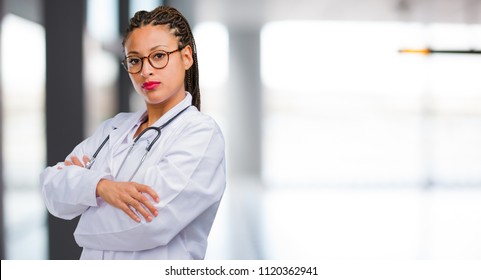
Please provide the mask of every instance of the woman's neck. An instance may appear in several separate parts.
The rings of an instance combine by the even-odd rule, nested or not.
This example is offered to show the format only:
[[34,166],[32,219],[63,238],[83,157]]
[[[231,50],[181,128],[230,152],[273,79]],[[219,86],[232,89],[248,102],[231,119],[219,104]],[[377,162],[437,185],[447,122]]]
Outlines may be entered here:
[[147,103],[146,105],[147,111],[147,118],[146,122],[148,127],[152,126],[152,125],[166,113],[171,109],[181,102],[186,97],[184,96],[180,96],[172,100],[172,99],[167,102],[163,103],[155,104],[151,104]]

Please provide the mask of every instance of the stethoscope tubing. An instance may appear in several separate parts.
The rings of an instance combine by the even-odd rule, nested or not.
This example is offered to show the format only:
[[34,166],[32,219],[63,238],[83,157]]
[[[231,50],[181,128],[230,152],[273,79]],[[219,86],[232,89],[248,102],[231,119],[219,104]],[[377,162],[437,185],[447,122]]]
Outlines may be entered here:
[[[160,126],[156,127],[148,127],[141,132],[135,139],[128,151],[121,164],[116,175],[116,179],[117,178],[131,152],[136,144],[143,135],[150,130],[155,130],[157,133],[156,137],[152,141],[146,148],[145,152],[141,159],[139,164],[134,172],[131,176],[128,181],[131,181],[138,171],[145,160],[146,156],[153,146],[161,136],[161,130],[169,124],[181,114],[191,106],[187,106],[187,107],[183,109],[171,118],[166,122]],[[108,135],[97,149],[91,159],[85,166],[85,168],[90,169],[95,161],[99,153],[107,142],[109,141],[110,135]]]
[[107,143],[110,137],[110,135],[108,135],[103,141],[90,160],[86,163],[85,168],[89,170],[95,161],[98,154],[106,143]]
[[140,168],[140,167],[144,161],[148,153],[157,140],[160,138],[161,132],[161,128],[159,127],[149,127],[145,129],[135,138],[133,143],[130,147],[119,168],[115,177],[117,178],[125,163],[127,158],[129,157],[131,152],[137,143],[140,138],[147,132],[150,130],[155,130],[157,134],[156,136],[148,146],[146,147],[144,155],[143,155],[139,164],[134,172],[131,176],[128,181],[131,181],[132,179]]

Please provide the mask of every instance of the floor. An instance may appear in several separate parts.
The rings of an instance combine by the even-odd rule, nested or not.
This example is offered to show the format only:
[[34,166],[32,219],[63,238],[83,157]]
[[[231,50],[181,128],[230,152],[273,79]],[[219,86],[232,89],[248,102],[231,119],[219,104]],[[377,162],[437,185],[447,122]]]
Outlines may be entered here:
[[481,259],[481,188],[457,189],[434,189],[425,191],[415,188],[381,190],[377,189],[323,189],[317,188],[297,189],[293,188],[273,188],[262,191],[252,190],[240,195],[238,190],[230,190],[224,203],[210,239],[210,246],[207,257],[215,259],[405,259]]
[[[477,259],[481,259],[481,188],[422,190],[418,188],[392,189],[351,189],[276,187],[265,187],[253,181],[229,185],[210,236],[206,259]],[[30,191],[18,191],[5,194],[6,259],[47,259],[46,212],[38,193]]]

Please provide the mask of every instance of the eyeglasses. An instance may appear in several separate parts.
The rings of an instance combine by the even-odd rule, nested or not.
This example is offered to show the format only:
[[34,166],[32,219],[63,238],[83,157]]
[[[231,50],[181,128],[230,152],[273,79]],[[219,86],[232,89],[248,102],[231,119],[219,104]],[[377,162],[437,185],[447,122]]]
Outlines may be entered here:
[[142,71],[143,66],[143,62],[145,58],[147,58],[151,66],[156,69],[162,69],[166,67],[169,61],[170,54],[174,53],[181,50],[181,47],[175,50],[170,52],[159,50],[153,52],[147,56],[141,57],[135,56],[131,56],[125,57],[125,59],[121,62],[126,71],[132,74],[136,74]]

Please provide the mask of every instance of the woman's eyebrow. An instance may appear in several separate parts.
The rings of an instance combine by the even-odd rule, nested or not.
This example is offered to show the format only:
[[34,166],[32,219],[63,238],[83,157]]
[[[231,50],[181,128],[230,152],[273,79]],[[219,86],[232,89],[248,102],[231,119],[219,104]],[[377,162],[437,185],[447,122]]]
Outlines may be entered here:
[[[150,51],[152,51],[161,47],[169,47],[166,45],[158,45],[156,46],[155,46],[151,48],[150,47]],[[127,55],[136,54],[136,55],[141,53],[137,52],[139,51],[129,51],[127,54]]]
[[125,55],[129,56],[127,55],[135,54],[139,54],[139,52],[135,51],[130,51]]
[[158,48],[163,47],[169,47],[166,45],[158,45],[153,47],[149,50],[152,51]]

